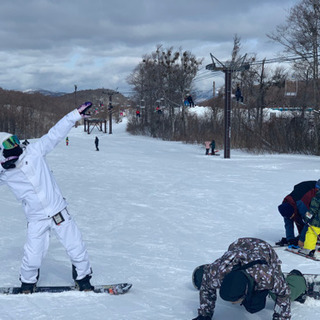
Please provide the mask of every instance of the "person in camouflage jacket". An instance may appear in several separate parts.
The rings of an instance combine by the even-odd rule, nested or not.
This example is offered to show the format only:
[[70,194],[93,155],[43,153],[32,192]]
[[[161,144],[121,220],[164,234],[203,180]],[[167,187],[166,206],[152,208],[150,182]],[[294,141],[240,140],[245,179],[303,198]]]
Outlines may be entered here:
[[[281,262],[276,253],[270,245],[262,240],[254,238],[240,238],[231,244],[226,252],[221,257],[211,264],[205,265],[200,291],[200,307],[198,310],[198,317],[192,320],[210,320],[213,316],[217,295],[216,290],[220,288],[220,294],[223,299],[222,292],[222,286],[227,275],[236,268],[252,263],[250,267],[246,267],[245,271],[253,281],[253,291],[256,293],[266,292],[263,299],[266,299],[267,292],[272,292],[275,296],[275,304],[273,318],[275,320],[287,320],[291,319],[290,290],[286,283],[281,270]],[[254,313],[245,306],[244,302],[248,294],[248,285],[241,300],[229,300],[227,301],[242,302],[248,311]]]

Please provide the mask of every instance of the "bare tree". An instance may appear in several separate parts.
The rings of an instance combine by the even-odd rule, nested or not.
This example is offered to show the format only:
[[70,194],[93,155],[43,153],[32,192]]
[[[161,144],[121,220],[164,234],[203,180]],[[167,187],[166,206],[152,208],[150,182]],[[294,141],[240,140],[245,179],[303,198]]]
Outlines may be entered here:
[[312,71],[313,96],[314,104],[317,100],[318,96],[318,83],[319,73],[318,66],[319,62],[318,58],[320,34],[320,27],[319,23],[320,15],[320,0],[303,0],[293,7],[290,11],[285,24],[276,27],[276,31],[266,35],[274,41],[281,44],[284,48],[284,52],[298,55],[304,63],[300,65],[305,67],[305,62]]
[[184,134],[185,128],[185,116],[183,107],[181,112],[182,124],[177,130],[176,124],[180,121],[175,113],[175,108],[183,106],[183,100],[185,95],[190,93],[192,82],[202,61],[197,59],[190,51],[182,51],[182,49],[174,50],[174,48],[163,49],[162,45],[158,45],[155,51],[150,54],[146,54],[141,61],[127,79],[128,83],[132,85],[135,93],[136,102],[139,106],[142,99],[145,105],[142,117],[145,126],[148,126],[150,134],[157,137],[160,127],[165,128],[168,133],[167,126],[159,126],[159,116],[155,111],[157,104],[161,101],[165,104],[167,117],[162,117],[160,121],[167,121],[170,125],[171,137],[175,135],[176,130],[183,131],[178,134]]

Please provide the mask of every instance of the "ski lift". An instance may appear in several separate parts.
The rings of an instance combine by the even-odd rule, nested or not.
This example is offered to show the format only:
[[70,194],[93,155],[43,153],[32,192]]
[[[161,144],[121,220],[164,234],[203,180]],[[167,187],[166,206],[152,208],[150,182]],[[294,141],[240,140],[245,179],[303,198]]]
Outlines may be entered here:
[[298,81],[296,80],[285,80],[285,97],[295,97],[297,96],[298,88]]

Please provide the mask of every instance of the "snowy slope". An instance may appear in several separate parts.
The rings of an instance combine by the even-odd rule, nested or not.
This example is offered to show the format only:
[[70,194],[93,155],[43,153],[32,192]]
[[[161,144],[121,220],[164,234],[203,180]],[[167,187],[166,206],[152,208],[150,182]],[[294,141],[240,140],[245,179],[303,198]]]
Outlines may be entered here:
[[[93,284],[120,282],[130,282],[134,285],[129,294],[122,296],[98,295],[91,293],[38,294],[19,296],[0,296],[0,319],[69,319],[115,319],[119,320],[190,319],[195,318],[198,305],[198,293],[191,285],[191,273],[197,265],[211,262],[222,255],[230,243],[239,237],[247,236],[258,237],[273,243],[284,235],[283,223],[277,209],[284,196],[291,192],[293,185],[304,180],[320,178],[319,158],[312,156],[290,155],[253,155],[233,150],[230,158],[204,156],[204,146],[190,145],[130,135],[125,132],[125,122],[113,126],[113,135],[97,132],[87,135],[81,126],[72,130],[69,136],[69,147],[63,141],[48,157],[48,161],[69,203],[69,209],[81,230],[89,252],[94,273],[92,280]],[[5,186],[1,186],[0,213],[0,248],[0,286],[21,285],[18,278],[26,231],[26,222],[20,205]],[[53,234],[49,251],[43,263],[39,285],[56,285],[71,284],[71,265],[62,247]],[[265,310],[253,315],[246,312],[242,307],[232,305],[218,298],[214,319],[259,319],[264,320],[272,318],[273,301],[269,301]],[[285,272],[297,268],[304,272],[320,272],[320,263],[295,256],[280,249],[278,252]],[[320,302],[309,298],[304,305],[292,303],[293,319],[313,319],[320,306]],[[100,140],[100,152],[95,151],[94,140],[96,134]]]

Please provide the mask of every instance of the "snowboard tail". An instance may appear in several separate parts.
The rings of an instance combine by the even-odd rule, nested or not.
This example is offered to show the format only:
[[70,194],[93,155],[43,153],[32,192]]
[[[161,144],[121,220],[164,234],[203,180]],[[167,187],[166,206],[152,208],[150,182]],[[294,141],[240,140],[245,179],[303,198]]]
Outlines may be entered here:
[[[102,285],[98,285],[94,286],[94,290],[89,292],[101,293],[105,293],[113,295],[117,295],[124,294],[128,292],[132,286],[132,284],[126,283],[117,283],[119,284]],[[34,293],[45,293],[43,292],[50,293],[58,293],[72,291],[79,291],[76,286],[40,286],[36,288]],[[19,287],[0,287],[0,294],[21,294],[21,288]]]

